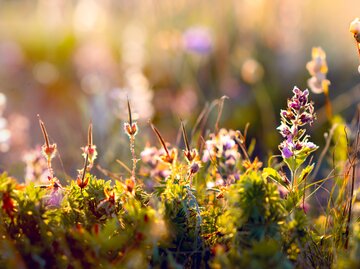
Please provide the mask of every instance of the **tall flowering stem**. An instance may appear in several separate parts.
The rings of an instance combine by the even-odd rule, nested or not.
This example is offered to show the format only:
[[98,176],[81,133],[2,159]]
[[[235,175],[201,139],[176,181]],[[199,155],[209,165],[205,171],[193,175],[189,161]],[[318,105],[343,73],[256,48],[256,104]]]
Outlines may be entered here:
[[160,159],[162,161],[167,164],[171,165],[175,162],[177,155],[177,150],[174,148],[173,147],[170,151],[168,148],[165,142],[165,141],[157,128],[152,124],[150,124],[159,141],[163,148],[165,152],[165,155],[161,156]]
[[96,145],[93,144],[93,126],[91,122],[90,123],[88,129],[88,142],[86,146],[84,147],[82,147],[83,152],[82,157],[83,155],[84,159],[88,159],[88,164],[86,168],[89,170],[91,169],[93,165],[96,158],[97,158],[97,154]]
[[311,126],[316,118],[313,103],[308,100],[309,90],[302,91],[296,87],[294,87],[293,92],[294,94],[292,98],[287,101],[287,110],[281,110],[281,125],[277,128],[284,139],[279,146],[284,161],[290,169],[292,178],[291,182],[293,187],[297,188],[296,175],[297,169],[302,165],[310,154],[318,148],[314,143],[308,141],[309,137],[306,133],[304,126],[308,124]]
[[130,143],[130,149],[132,157],[132,164],[131,179],[128,183],[134,187],[135,181],[135,177],[136,167],[137,161],[135,153],[135,137],[138,131],[138,128],[136,122],[133,122],[131,108],[129,100],[127,100],[128,114],[128,122],[124,123],[124,130],[127,135],[128,135]]
[[185,158],[188,163],[189,167],[189,174],[188,181],[191,187],[193,177],[199,170],[201,166],[201,163],[199,159],[199,155],[196,149],[195,148],[191,149],[190,146],[185,127],[183,122],[181,119],[181,125],[182,133],[186,149],[183,151],[184,153]]
[[42,153],[45,158],[46,158],[47,162],[48,169],[49,173],[49,177],[52,178],[54,177],[53,168],[52,170],[51,160],[55,157],[57,149],[57,145],[54,143],[55,144],[50,144],[48,134],[44,123],[41,119],[39,115],[38,116],[39,122],[42,133],[45,141],[44,144],[41,149],[42,149]]
[[97,156],[97,152],[96,147],[93,143],[92,124],[93,123],[90,123],[88,129],[88,141],[87,146],[86,146],[82,148],[83,152],[82,156],[85,158],[83,170],[79,170],[79,174],[77,179],[77,183],[81,190],[87,186],[89,180],[88,176],[85,180],[86,171],[90,171],[92,167]]

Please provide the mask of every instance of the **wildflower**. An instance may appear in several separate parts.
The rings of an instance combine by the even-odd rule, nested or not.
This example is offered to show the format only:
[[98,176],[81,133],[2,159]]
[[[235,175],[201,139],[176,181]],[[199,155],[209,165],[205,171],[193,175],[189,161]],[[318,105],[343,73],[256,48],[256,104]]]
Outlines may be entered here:
[[55,144],[50,144],[47,131],[46,130],[44,123],[40,118],[40,117],[38,114],[40,127],[41,128],[45,142],[42,147],[42,152],[43,156],[47,159],[48,167],[49,171],[52,177],[52,175],[51,160],[55,157],[57,149],[57,145],[54,143]]
[[194,160],[198,155],[198,153],[196,149],[192,149],[188,150],[184,150],[184,156],[185,156],[187,161],[190,162]]
[[47,189],[58,190],[58,189],[62,189],[62,187],[59,180],[55,177],[50,177],[49,175],[48,180],[50,184],[47,187]]
[[141,159],[148,167],[142,167],[145,173],[150,175],[150,177],[157,178],[155,177],[165,178],[170,175],[171,171],[169,170],[169,166],[161,160],[161,155],[162,157],[165,153],[164,149],[159,150],[155,147],[152,147],[146,146],[142,152],[140,153]]
[[152,123],[151,126],[157,137],[162,146],[165,153],[164,155],[160,156],[160,160],[164,161],[163,162],[171,165],[175,161],[177,156],[177,152],[176,148],[169,150],[168,147],[165,142],[159,131],[157,129]]
[[164,163],[171,164],[176,160],[177,156],[177,149],[175,148],[170,149],[172,150],[165,150],[166,154],[164,154],[160,156],[160,160],[164,162]]
[[210,140],[205,141],[205,148],[203,152],[202,161],[205,163],[213,159],[215,154],[216,145],[216,141],[215,141],[212,139]]
[[313,93],[318,94],[329,91],[328,90],[328,86],[330,85],[330,81],[326,79],[326,76],[328,72],[328,68],[326,60],[326,55],[322,48],[320,47],[314,47],[312,50],[312,60],[307,63],[306,67],[312,77],[308,80],[308,85]]
[[277,128],[281,134],[285,139],[279,146],[284,161],[288,164],[289,168],[293,171],[304,162],[308,155],[319,147],[313,143],[308,141],[309,136],[305,134],[305,129],[300,128],[307,124],[311,125],[316,118],[313,105],[308,99],[309,92],[308,90],[302,91],[295,86],[293,90],[294,95],[287,103],[287,110],[281,110],[281,125]]
[[138,128],[136,122],[134,122],[131,124],[127,122],[125,123],[124,124],[124,130],[125,132],[129,137],[134,136],[137,134]]
[[45,203],[48,208],[56,208],[60,207],[63,197],[62,191],[61,191],[58,189],[53,189],[50,194],[50,195],[44,197],[45,199]]
[[218,172],[214,173],[217,178],[216,185],[228,185],[234,183],[237,179],[240,172],[237,167],[237,164],[240,162],[241,156],[238,150],[238,145],[236,141],[238,134],[236,131],[232,130],[220,129],[217,134],[210,134],[210,139],[205,142],[205,148],[203,152],[203,155],[201,160],[205,163],[210,161],[215,164],[214,168]]
[[360,18],[356,17],[358,18],[356,18],[351,22],[349,30],[353,35],[354,33],[354,38],[356,39],[359,44],[360,42]]
[[76,181],[78,186],[80,187],[81,191],[86,187],[89,181],[89,177],[86,177],[85,179],[86,170],[88,166],[88,155],[87,155],[85,160],[84,167],[83,169],[78,171],[79,173],[79,174]]
[[93,123],[90,123],[88,129],[88,142],[87,146],[81,148],[83,152],[82,156],[83,156],[87,163],[89,165],[85,168],[91,169],[98,154],[96,149],[96,145],[93,144],[92,124]]
[[42,186],[40,187],[45,187],[46,189],[51,190],[51,193],[43,198],[47,207],[53,208],[57,208],[60,207],[63,197],[62,189],[63,189],[59,181],[56,177],[50,177],[49,175],[48,179],[50,183],[50,184],[46,186]]
[[55,143],[53,144],[45,143],[42,147],[42,153],[45,158],[49,161],[55,157],[57,149],[57,145]]
[[196,149],[191,149],[189,143],[189,142],[185,128],[183,121],[181,121],[181,125],[183,137],[186,148],[184,151],[184,154],[186,159],[188,163],[191,163],[198,155],[198,153]]
[[132,182],[131,189],[133,189],[135,184],[135,178],[137,159],[135,153],[135,134],[136,136],[138,130],[136,122],[133,122],[132,117],[131,108],[130,103],[128,98],[127,102],[128,112],[128,122],[125,123],[124,126],[125,133],[129,136],[130,144],[130,149],[132,157],[132,164],[131,177]]
[[209,29],[208,29],[204,27],[191,27],[186,30],[183,35],[183,44],[184,48],[186,51],[198,54],[205,55],[211,52],[213,44],[212,38]]
[[82,156],[83,156],[85,159],[87,154],[88,155],[89,165],[91,168],[93,165],[94,161],[97,157],[98,153],[97,152],[96,145],[88,145],[86,146],[81,148],[83,152]]
[[201,167],[201,163],[198,161],[193,161],[190,166],[189,171],[191,175],[193,175],[197,173]]
[[89,177],[85,177],[87,178],[84,180],[83,180],[79,177],[77,179],[77,185],[82,189],[86,187],[89,181]]

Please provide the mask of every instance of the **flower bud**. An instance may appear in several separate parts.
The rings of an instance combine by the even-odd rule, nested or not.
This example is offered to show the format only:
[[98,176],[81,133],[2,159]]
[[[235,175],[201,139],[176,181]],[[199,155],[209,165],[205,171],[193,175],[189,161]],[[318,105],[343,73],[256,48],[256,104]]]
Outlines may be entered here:
[[42,153],[45,158],[49,161],[53,158],[55,157],[57,148],[57,146],[54,142],[54,144],[48,144],[50,145],[44,144],[42,147]]
[[[354,34],[354,38],[356,35],[359,39],[360,35],[359,37],[360,29],[360,20],[359,18],[355,18],[351,23],[349,29],[350,32]],[[358,39],[356,40],[359,42],[360,42]]]
[[136,122],[131,123],[131,124],[126,122],[125,124],[124,122],[124,130],[126,134],[130,137],[132,137],[136,135],[138,130],[138,128]]
[[77,179],[77,185],[82,189],[86,187],[89,181],[89,177],[85,177],[87,178],[83,181],[79,176]]

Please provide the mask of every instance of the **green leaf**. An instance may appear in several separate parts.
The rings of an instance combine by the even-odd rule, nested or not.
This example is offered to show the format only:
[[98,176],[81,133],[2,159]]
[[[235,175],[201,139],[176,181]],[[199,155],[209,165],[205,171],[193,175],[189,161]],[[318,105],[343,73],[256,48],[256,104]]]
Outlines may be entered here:
[[278,171],[270,167],[267,167],[263,169],[262,177],[263,176],[265,178],[269,178],[273,180],[277,183],[278,183],[286,188],[288,187],[286,183],[281,176]]
[[298,179],[298,184],[301,184],[309,175],[312,171],[314,167],[314,164],[313,164],[306,166],[302,171]]

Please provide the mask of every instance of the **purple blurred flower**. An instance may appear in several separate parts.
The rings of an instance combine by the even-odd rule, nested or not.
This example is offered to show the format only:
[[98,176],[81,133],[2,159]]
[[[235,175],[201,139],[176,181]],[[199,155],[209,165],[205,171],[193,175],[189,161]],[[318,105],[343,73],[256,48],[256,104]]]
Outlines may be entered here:
[[205,163],[211,161],[211,163],[216,164],[213,168],[217,178],[218,178],[215,182],[215,186],[229,185],[235,182],[239,177],[240,171],[238,165],[241,161],[241,156],[239,152],[238,145],[235,140],[237,136],[236,131],[232,130],[220,129],[218,133],[214,134],[210,134],[210,139],[205,142],[205,147],[203,151],[202,161]]
[[63,194],[60,188],[55,188],[51,191],[50,195],[45,196],[44,198],[46,206],[50,208],[56,208],[60,207],[63,198]]
[[235,142],[229,135],[225,135],[220,138],[221,140],[221,142],[223,146],[223,148],[225,151],[230,149],[234,147],[235,146]]
[[204,55],[210,53],[212,49],[213,45],[213,43],[211,35],[209,29],[204,27],[191,27],[186,30],[183,34],[183,45],[186,51]]
[[140,153],[141,159],[144,164],[146,164],[146,166],[142,168],[143,170],[142,172],[149,175],[153,178],[155,177],[166,178],[171,174],[171,172],[168,166],[164,164],[161,160],[161,156],[165,155],[165,151],[161,148],[160,150],[155,147],[146,146],[142,152]]

